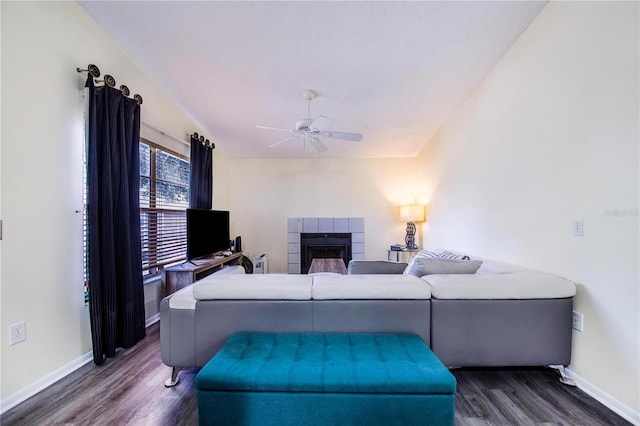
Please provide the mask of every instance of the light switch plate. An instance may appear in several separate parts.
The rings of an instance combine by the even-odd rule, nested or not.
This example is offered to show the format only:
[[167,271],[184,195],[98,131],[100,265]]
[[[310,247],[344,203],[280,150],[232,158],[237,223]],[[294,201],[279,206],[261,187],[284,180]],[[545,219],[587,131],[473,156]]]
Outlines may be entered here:
[[583,221],[582,219],[578,219],[573,221],[572,232],[573,236],[580,236],[580,237],[584,236],[584,226]]

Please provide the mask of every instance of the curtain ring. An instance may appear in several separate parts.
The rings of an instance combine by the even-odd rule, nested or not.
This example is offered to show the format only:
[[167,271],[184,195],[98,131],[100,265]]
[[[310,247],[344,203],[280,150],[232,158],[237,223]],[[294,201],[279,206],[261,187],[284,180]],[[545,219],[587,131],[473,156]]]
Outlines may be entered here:
[[128,97],[130,93],[130,92],[129,88],[125,85],[121,85],[120,88],[121,93],[126,97]]
[[143,99],[141,95],[137,94],[135,94],[133,98],[140,106],[143,102]]
[[207,138],[206,139],[203,135],[199,135],[196,131],[191,136],[191,138],[201,143],[204,147],[214,149],[216,145],[212,142]]
[[99,83],[104,82],[107,86],[111,87],[115,87],[116,83],[115,79],[110,75],[106,74],[103,80],[97,80],[94,82]]
[[77,72],[89,72],[94,78],[98,78],[100,76],[100,72],[99,68],[95,65],[93,64],[89,64],[86,70],[78,68],[76,68]]

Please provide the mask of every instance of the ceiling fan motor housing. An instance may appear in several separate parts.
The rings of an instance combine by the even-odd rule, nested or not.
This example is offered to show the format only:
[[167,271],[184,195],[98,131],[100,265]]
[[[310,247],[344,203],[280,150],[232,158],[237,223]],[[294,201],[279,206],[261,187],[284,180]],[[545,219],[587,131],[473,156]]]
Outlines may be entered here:
[[305,101],[310,101],[314,99],[317,95],[316,92],[310,89],[308,89],[302,92],[302,94],[303,99],[307,100]]
[[311,130],[309,128],[310,124],[315,120],[312,119],[302,119],[296,122],[296,130],[299,131],[303,132]]
[[327,146],[321,141],[320,137],[355,141],[359,141],[363,138],[361,134],[342,132],[325,131],[325,129],[331,125],[333,121],[331,118],[321,115],[314,119],[310,118],[310,101],[316,97],[317,93],[310,89],[303,92],[302,96],[307,102],[307,118],[298,120],[295,126],[295,130],[262,126],[256,126],[256,127],[273,130],[278,130],[297,133],[299,135],[283,139],[268,146],[271,147],[296,139],[301,139],[306,143],[311,145],[319,152],[324,152],[328,150]]

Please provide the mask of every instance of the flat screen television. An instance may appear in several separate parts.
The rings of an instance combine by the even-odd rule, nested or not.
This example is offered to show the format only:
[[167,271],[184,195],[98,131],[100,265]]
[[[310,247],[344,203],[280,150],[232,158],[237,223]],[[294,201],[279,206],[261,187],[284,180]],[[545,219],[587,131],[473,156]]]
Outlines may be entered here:
[[211,255],[221,251],[229,249],[230,245],[229,212],[225,211],[200,209],[187,209],[186,213],[187,233],[187,251],[186,255],[188,261],[199,258]]

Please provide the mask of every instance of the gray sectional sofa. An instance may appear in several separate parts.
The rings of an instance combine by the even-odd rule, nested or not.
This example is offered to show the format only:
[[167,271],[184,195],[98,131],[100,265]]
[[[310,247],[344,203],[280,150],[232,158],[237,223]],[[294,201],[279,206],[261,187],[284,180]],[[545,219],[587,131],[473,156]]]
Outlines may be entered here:
[[481,366],[524,366],[551,365],[559,369],[565,378],[563,368],[571,362],[571,317],[575,284],[563,278],[545,273],[483,259],[480,268],[473,274],[433,274],[420,277],[403,273],[406,265],[382,261],[360,261],[349,264],[349,275],[326,273],[306,275],[275,274],[246,275],[240,266],[230,267],[186,287],[162,300],[160,317],[162,361],[174,370],[166,386],[177,384],[179,369],[202,367],[218,350],[230,334],[243,331],[268,332],[353,332],[410,333],[419,335],[445,365],[452,367]]

